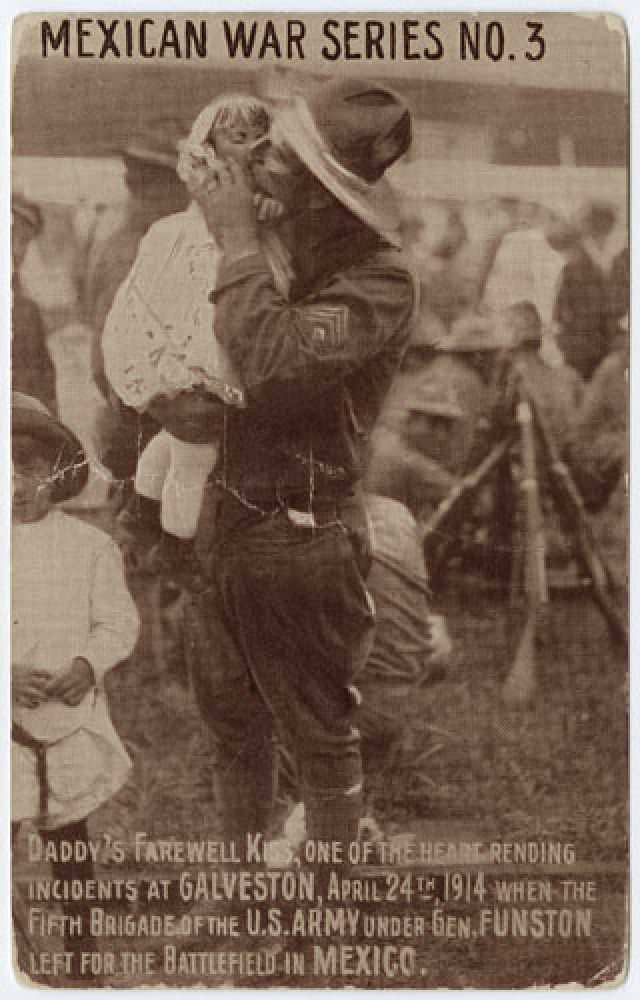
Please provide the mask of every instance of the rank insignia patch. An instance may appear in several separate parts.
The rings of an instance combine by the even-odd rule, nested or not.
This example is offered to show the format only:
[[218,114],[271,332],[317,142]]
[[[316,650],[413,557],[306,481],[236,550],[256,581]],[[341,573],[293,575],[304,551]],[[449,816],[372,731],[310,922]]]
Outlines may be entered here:
[[305,318],[311,333],[312,344],[317,350],[333,351],[341,348],[345,341],[348,330],[348,308],[344,306],[336,306],[334,307],[316,307],[305,310]]

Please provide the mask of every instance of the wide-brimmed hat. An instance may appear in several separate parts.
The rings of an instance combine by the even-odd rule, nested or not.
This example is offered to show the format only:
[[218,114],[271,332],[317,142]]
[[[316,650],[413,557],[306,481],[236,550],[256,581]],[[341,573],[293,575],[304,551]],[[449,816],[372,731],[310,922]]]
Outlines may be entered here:
[[453,420],[462,418],[464,414],[459,401],[458,395],[453,386],[431,382],[427,382],[422,384],[411,398],[408,408],[410,412],[431,414],[435,416],[446,417]]
[[11,399],[11,426],[12,434],[22,434],[31,437],[45,445],[52,457],[54,464],[52,500],[58,502],[69,499],[79,494],[86,484],[88,477],[88,463],[82,444],[67,427],[55,418],[39,400],[23,393],[13,392]]
[[303,96],[295,97],[291,105],[278,112],[271,131],[275,141],[282,139],[303,163],[334,196],[356,216],[391,243],[400,245],[399,225],[400,219],[394,194],[384,175],[386,169],[408,150],[411,142],[411,117],[408,107],[400,97],[385,87],[369,82],[343,79],[335,82],[326,83]]

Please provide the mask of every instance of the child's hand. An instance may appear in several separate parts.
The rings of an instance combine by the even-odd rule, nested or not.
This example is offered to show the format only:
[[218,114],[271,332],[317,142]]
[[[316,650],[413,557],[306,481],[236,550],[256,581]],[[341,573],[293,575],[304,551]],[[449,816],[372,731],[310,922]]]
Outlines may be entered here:
[[88,661],[81,657],[76,657],[68,670],[52,679],[48,685],[48,697],[59,699],[69,705],[77,705],[95,684],[95,678],[93,669]]
[[51,681],[51,674],[38,669],[22,668],[13,672],[12,676],[11,687],[12,700],[18,707],[35,708],[48,699],[48,685]]

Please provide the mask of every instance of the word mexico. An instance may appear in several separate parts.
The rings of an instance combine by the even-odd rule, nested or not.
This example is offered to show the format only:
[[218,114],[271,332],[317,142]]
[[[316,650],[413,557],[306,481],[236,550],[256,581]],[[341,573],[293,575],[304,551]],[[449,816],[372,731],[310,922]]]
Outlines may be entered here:
[[[224,19],[214,24],[206,20],[143,17],[118,19],[83,17],[40,21],[41,54],[45,58],[52,56],[107,59],[204,59],[218,52],[218,41],[229,59],[250,59],[303,60],[311,54],[330,62],[338,60],[407,61],[422,60],[436,61],[445,58],[445,39],[440,20],[325,19],[311,40],[307,36],[307,26],[302,19]],[[498,19],[483,23],[470,17],[458,23],[452,56],[464,61],[515,59],[518,51],[527,61],[537,62],[546,54],[543,22],[525,21],[520,37],[508,37],[504,26]],[[213,40],[209,30],[221,33]]]

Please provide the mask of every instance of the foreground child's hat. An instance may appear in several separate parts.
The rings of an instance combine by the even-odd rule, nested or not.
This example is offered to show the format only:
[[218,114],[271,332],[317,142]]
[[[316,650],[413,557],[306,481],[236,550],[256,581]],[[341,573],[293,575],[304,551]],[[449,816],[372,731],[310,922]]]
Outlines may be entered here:
[[35,236],[42,228],[42,214],[37,204],[26,198],[22,193],[14,191],[12,194],[11,205],[12,217],[17,217],[28,225],[33,229]]
[[394,244],[399,245],[399,215],[391,188],[384,176],[385,170],[407,151],[412,140],[411,115],[403,99],[385,87],[369,82],[342,79],[318,87],[306,97],[297,97],[291,105],[278,113],[272,130],[275,136],[281,137],[305,165],[337,199],[355,215]]
[[40,401],[23,393],[13,392],[11,405],[12,413],[12,434],[25,434],[44,444],[50,451],[55,464],[52,498],[55,502],[66,500],[79,494],[86,484],[88,477],[88,463],[82,444],[69,429],[55,418]]

